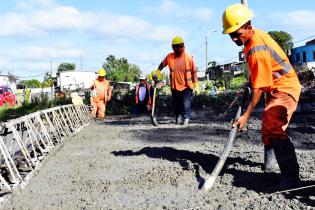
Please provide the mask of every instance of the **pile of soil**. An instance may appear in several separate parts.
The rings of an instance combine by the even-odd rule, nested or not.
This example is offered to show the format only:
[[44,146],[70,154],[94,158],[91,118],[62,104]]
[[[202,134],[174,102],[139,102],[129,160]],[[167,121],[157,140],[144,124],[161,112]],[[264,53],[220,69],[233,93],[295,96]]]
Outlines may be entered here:
[[[264,173],[261,169],[263,158],[263,149],[260,138],[260,117],[252,117],[246,131],[238,134],[223,170],[211,191],[207,193],[200,188],[213,169],[222,151],[230,130],[227,121],[223,121],[213,115],[206,118],[193,118],[188,126],[175,125],[173,119],[166,117],[160,118],[160,126],[156,127],[152,126],[148,117],[129,118],[125,117],[112,117],[102,121],[92,123],[73,137],[64,141],[43,163],[42,167],[38,170],[25,188],[17,191],[6,197],[7,201],[2,205],[0,209],[230,209],[310,209],[315,208],[315,188],[309,188],[287,193],[268,195],[277,190],[275,186],[279,180],[279,173]],[[304,115],[300,114],[294,115],[288,131],[296,147],[303,186],[315,184],[315,140],[314,113]]]

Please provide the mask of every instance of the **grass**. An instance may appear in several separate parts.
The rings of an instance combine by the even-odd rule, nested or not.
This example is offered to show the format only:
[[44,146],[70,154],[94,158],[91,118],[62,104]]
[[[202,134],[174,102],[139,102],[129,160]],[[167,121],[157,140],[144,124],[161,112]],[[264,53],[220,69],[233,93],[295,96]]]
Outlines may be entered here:
[[71,103],[72,102],[68,99],[62,98],[63,99],[59,99],[49,100],[48,96],[42,95],[39,97],[37,97],[29,103],[24,103],[23,102],[21,106],[5,106],[0,107],[0,122],[3,122],[12,119],[18,118],[37,111],[47,109],[55,106],[67,104]]

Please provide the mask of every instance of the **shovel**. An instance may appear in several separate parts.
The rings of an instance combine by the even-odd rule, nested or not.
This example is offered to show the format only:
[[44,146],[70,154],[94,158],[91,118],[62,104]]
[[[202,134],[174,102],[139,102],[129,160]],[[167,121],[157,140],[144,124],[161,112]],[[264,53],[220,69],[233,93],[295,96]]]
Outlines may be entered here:
[[153,98],[152,105],[151,114],[150,118],[151,116],[151,121],[152,125],[157,126],[158,126],[158,124],[157,120],[155,116],[155,107],[156,93],[156,89],[157,81],[155,81],[155,84],[153,90]]
[[[207,179],[202,188],[207,192],[211,190],[215,182],[225,163],[233,144],[237,131],[238,127],[236,126],[233,128],[232,128],[229,134],[229,137],[226,143],[225,143],[223,151],[216,165],[209,178]],[[237,113],[235,119],[238,119],[241,115],[242,109],[245,105],[245,103],[247,100],[248,96],[250,93],[250,88],[246,87],[245,91],[244,91],[241,104],[239,105]]]
[[223,114],[221,112],[217,118],[218,119],[225,118],[228,112],[236,102],[238,100],[239,96],[237,95],[226,110]]

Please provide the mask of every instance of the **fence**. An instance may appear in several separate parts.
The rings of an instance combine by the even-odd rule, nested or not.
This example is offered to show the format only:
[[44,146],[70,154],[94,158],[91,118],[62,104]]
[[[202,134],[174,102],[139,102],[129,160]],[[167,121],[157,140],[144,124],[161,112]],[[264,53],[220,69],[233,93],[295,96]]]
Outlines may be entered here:
[[65,138],[73,135],[79,131],[91,121],[89,111],[89,107],[85,105],[76,106],[72,105],[64,105],[36,112],[1,124],[0,145],[0,167],[1,171],[0,176],[0,190],[2,195],[12,191],[17,186],[24,185],[31,173],[49,153],[56,145],[61,143]]

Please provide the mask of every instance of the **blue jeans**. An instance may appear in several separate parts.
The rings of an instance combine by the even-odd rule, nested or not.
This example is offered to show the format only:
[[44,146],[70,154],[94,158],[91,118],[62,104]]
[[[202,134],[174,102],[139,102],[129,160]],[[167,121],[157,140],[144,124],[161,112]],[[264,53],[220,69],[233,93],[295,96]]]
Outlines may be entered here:
[[193,96],[193,90],[189,88],[187,88],[182,91],[180,91],[172,89],[173,107],[174,113],[177,118],[180,115],[182,115],[184,119],[189,119],[191,116],[191,104]]

